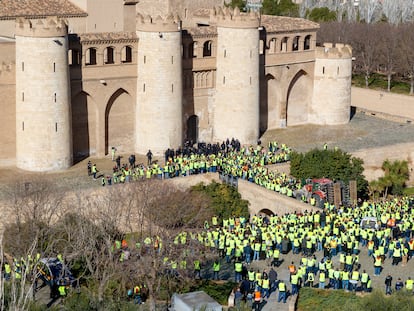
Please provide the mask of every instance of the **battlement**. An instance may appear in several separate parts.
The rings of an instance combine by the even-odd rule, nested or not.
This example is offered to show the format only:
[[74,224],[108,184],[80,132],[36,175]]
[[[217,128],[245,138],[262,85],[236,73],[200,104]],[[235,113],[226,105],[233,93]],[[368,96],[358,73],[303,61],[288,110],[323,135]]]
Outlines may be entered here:
[[54,16],[41,19],[30,19],[21,17],[21,18],[16,19],[16,27],[15,25],[16,32],[16,36],[37,37],[60,37],[66,36],[68,32],[66,22],[62,19]]
[[180,30],[180,26],[181,22],[180,17],[171,13],[164,17],[159,15],[155,17],[151,17],[149,14],[144,16],[138,13],[136,18],[137,20],[137,25],[136,27],[138,31],[151,32],[176,32]]
[[260,23],[259,14],[256,12],[252,11],[245,13],[240,12],[239,8],[237,7],[233,9],[228,7],[219,7],[212,10],[210,17],[211,20],[216,22],[218,27],[239,28],[258,28]]
[[317,47],[316,50],[316,55],[315,53],[316,58],[323,58],[338,59],[342,58],[346,59],[352,57],[352,48],[351,46],[346,44],[336,43],[335,45],[331,43],[324,43],[324,47]]

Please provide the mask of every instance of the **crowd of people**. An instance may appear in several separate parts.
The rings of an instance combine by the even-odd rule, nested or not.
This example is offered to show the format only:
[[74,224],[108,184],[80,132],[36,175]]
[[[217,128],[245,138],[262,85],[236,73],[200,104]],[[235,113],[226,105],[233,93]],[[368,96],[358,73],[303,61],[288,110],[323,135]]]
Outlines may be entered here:
[[[152,153],[149,149],[147,154],[148,160],[147,166],[142,163],[136,164],[134,155],[129,156],[129,163],[121,163],[121,156],[113,157],[116,164],[113,168],[112,175],[101,174],[101,186],[127,183],[135,181],[148,180],[153,178],[164,179],[207,173],[218,173],[244,179],[273,191],[292,197],[294,190],[302,187],[301,182],[283,173],[267,169],[267,165],[289,161],[291,148],[284,144],[279,145],[276,141],[271,142],[266,146],[259,145],[242,146],[237,139],[228,139],[222,143],[210,144],[200,143],[196,146],[188,145],[176,150],[167,149],[165,153],[165,161],[164,165],[152,160]],[[96,165],[88,161],[88,174],[97,180],[98,170]]]
[[[359,206],[351,208],[328,208],[316,212],[292,213],[279,216],[254,215],[249,219],[238,217],[220,220],[214,216],[201,232],[181,232],[174,239],[174,245],[186,247],[198,243],[218,256],[216,260],[203,262],[198,259],[187,263],[185,258],[164,259],[166,270],[178,274],[183,270],[192,270],[195,278],[207,277],[216,280],[222,278],[221,270],[232,270],[234,274],[230,279],[240,284],[234,293],[235,303],[245,301],[253,307],[258,306],[274,292],[278,291],[278,301],[285,302],[289,295],[296,295],[302,286],[324,289],[371,292],[373,288],[373,278],[382,275],[383,266],[387,262],[391,265],[406,265],[414,254],[414,221],[413,200],[407,197],[385,202],[365,202]],[[145,237],[143,246],[148,251],[155,251],[162,256],[164,247],[159,237]],[[278,279],[282,265],[290,252],[295,260],[288,265],[290,279]],[[405,280],[398,279],[394,289],[413,291],[413,281],[408,274]],[[374,218],[378,221],[375,227],[364,227],[362,220],[367,217]],[[391,292],[392,277],[388,276],[384,281],[387,293]],[[368,260],[362,266],[360,256],[368,256]],[[264,270],[252,269],[253,266],[265,266]]]
[[[235,304],[245,301],[255,309],[274,292],[278,292],[278,301],[285,303],[288,295],[296,295],[301,287],[305,286],[326,289],[370,292],[373,288],[373,278],[381,276],[385,261],[394,266],[407,264],[414,254],[414,199],[407,197],[381,202],[362,202],[358,206],[344,207],[327,204],[322,210],[280,215],[254,215],[249,219],[237,216],[227,219],[219,219],[215,216],[199,232],[182,232],[175,236],[173,244],[183,246],[197,243],[216,254],[217,259],[203,263],[199,257],[187,263],[186,258],[164,258],[165,270],[175,274],[182,270],[192,270],[195,279],[205,277],[202,271],[207,271],[210,278],[217,280],[221,278],[223,266],[234,273],[233,280],[239,284],[234,293]],[[300,182],[285,174],[269,170],[266,165],[288,161],[291,149],[285,145],[271,142],[266,146],[242,146],[238,140],[232,139],[221,143],[192,145],[188,144],[176,150],[168,149],[165,153],[165,162],[163,166],[153,159],[152,151],[147,152],[148,164],[136,164],[135,155],[130,156],[127,163],[121,163],[122,158],[116,155],[116,148],[112,148],[112,159],[116,164],[111,175],[101,177],[102,186],[107,186],[154,178],[167,179],[211,172],[225,174],[244,179],[273,191],[292,197],[293,191],[301,187]],[[162,256],[165,247],[159,236],[144,238],[142,242],[135,245],[135,249],[156,252]],[[149,292],[143,283],[128,290],[128,296],[138,304],[144,302]],[[129,258],[129,247],[121,241],[115,241],[114,248],[121,263]],[[397,278],[395,289],[413,291],[413,280],[408,274],[406,279]],[[279,279],[281,266],[289,252],[296,258],[288,265],[289,279]],[[2,270],[6,279],[10,279],[12,274],[19,276],[18,261],[12,267],[6,263]],[[393,277],[389,274],[384,279],[386,295],[392,293]],[[97,166],[88,161],[88,174],[97,180],[99,172]],[[365,218],[376,219],[375,227],[367,227],[362,224]],[[259,270],[251,268],[253,262],[262,263],[269,268]],[[361,254],[370,258],[371,266],[361,265]]]
[[[280,300],[285,302],[288,293],[295,295],[301,286],[305,286],[370,292],[372,288],[372,277],[381,275],[384,262],[388,261],[395,265],[404,264],[414,255],[412,201],[407,198],[387,202],[375,203],[364,202],[352,208],[338,207],[328,203],[322,211],[261,217],[253,216],[251,220],[235,218],[225,220],[219,225],[215,219],[202,233],[187,235],[202,244],[216,251],[223,260],[223,264],[234,265],[234,281],[242,283],[249,282],[248,291],[246,285],[240,286],[241,297],[246,301],[258,301],[268,297],[270,292],[279,290]],[[293,196],[293,191],[303,186],[294,179],[284,174],[269,170],[266,165],[288,161],[291,149],[285,145],[280,145],[276,142],[271,142],[265,147],[260,144],[253,146],[241,146],[237,140],[232,139],[220,144],[200,144],[196,147],[187,145],[177,150],[168,149],[165,154],[165,162],[163,166],[153,162],[146,166],[141,164],[135,167],[124,166],[113,172],[126,177],[115,179],[122,183],[127,181],[125,170],[132,169],[130,180],[157,178],[164,179],[210,172],[218,172],[247,180],[256,184],[289,196]],[[252,272],[248,268],[252,261],[265,260],[269,266],[278,268],[283,260],[283,256],[291,251],[299,259],[289,265],[290,280],[283,282],[273,279],[267,283],[267,272]],[[366,250],[368,255],[372,260],[372,267],[361,266],[359,258],[362,249]],[[361,227],[361,220],[365,217],[375,217],[379,223],[373,228]],[[211,268],[215,279],[219,277],[220,261],[215,261]],[[412,282],[410,278],[402,282],[405,288],[412,291]],[[179,236],[176,241],[188,241]],[[175,267],[179,267],[178,263],[171,263]],[[290,283],[291,289],[286,287]]]

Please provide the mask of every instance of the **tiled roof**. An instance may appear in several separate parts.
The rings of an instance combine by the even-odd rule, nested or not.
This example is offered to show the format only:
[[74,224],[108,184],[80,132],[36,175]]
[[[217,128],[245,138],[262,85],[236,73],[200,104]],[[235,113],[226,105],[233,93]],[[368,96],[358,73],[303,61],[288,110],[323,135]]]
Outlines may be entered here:
[[261,25],[264,26],[267,32],[286,32],[298,30],[314,30],[319,28],[319,24],[305,19],[280,16],[276,16],[262,15],[261,20]]
[[80,41],[85,42],[94,41],[104,41],[113,40],[115,41],[120,40],[118,41],[125,40],[136,40],[137,36],[135,32],[106,32],[102,33],[89,33],[81,34],[80,37]]
[[197,36],[212,35],[216,35],[217,33],[217,27],[215,26],[202,26],[200,27],[193,27],[185,28],[184,30],[188,35]]
[[59,16],[61,17],[78,16],[87,16],[87,13],[72,3],[68,0],[0,0],[0,19],[8,19],[22,16],[27,17]]

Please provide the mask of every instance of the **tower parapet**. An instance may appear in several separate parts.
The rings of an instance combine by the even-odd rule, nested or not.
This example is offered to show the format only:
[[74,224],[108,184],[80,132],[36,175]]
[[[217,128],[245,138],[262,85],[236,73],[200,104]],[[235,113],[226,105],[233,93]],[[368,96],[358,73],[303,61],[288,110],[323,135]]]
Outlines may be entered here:
[[351,95],[352,61],[352,50],[351,46],[337,43],[336,45],[329,43],[325,43],[323,47],[317,47],[315,54],[314,87],[312,110],[309,118],[312,123],[334,125],[345,124],[349,122],[350,117]]
[[180,30],[180,19],[178,15],[170,14],[164,17],[159,15],[155,17],[151,17],[150,15],[142,15],[138,13],[137,16],[137,31],[150,32],[176,32]]
[[63,20],[56,17],[50,17],[43,19],[17,19],[16,24],[16,155],[16,167],[31,171],[44,171],[66,169],[72,165],[72,143],[70,105],[70,87],[68,57],[68,44],[67,27]]
[[351,46],[346,44],[336,43],[335,45],[331,43],[324,43],[324,47],[318,47],[316,48],[316,52],[315,54],[316,58],[327,59],[336,59],[343,58],[345,59],[352,58],[352,48]]
[[16,25],[15,32],[16,36],[33,37],[40,37],[38,38],[47,37],[57,37],[66,36],[68,32],[67,24],[63,20],[56,17],[49,17],[45,19],[36,19],[18,18],[16,21]]
[[240,12],[239,8],[237,7],[233,9],[228,7],[219,7],[212,10],[210,15],[210,19],[216,22],[218,26],[222,27],[239,28],[255,28],[259,27],[260,21],[259,16],[257,12],[252,11],[245,13]]

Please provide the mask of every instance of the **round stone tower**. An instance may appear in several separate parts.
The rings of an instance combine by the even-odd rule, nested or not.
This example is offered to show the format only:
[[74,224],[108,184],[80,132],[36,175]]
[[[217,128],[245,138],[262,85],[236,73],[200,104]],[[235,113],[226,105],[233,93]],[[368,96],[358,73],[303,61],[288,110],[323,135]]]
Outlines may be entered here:
[[243,15],[238,8],[233,9],[225,8],[214,12],[217,25],[217,56],[216,91],[213,112],[213,140],[220,141],[233,137],[238,139],[243,143],[256,143],[259,136],[259,24],[258,14],[252,12]]
[[65,169],[72,165],[72,153],[70,103],[70,86],[68,60],[68,47],[67,26],[64,21],[55,17],[51,17],[44,19],[31,19],[20,18],[16,20],[16,150],[16,167],[31,171],[45,171]]
[[349,123],[350,117],[351,95],[352,61],[352,50],[351,46],[337,43],[334,47],[331,43],[325,43],[323,47],[317,47],[315,54],[314,87],[312,102],[312,109],[309,116],[309,122],[317,124],[336,125]]
[[136,136],[135,151],[144,155],[149,149],[155,154],[163,154],[168,147],[176,148],[182,144],[182,65],[181,47],[182,49],[180,22],[177,16],[169,15],[165,18],[155,17],[137,15],[138,58],[137,98],[136,113]]

